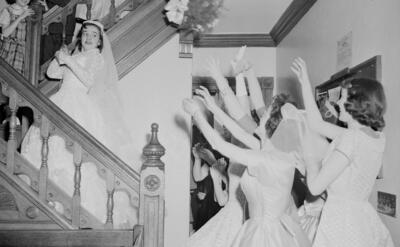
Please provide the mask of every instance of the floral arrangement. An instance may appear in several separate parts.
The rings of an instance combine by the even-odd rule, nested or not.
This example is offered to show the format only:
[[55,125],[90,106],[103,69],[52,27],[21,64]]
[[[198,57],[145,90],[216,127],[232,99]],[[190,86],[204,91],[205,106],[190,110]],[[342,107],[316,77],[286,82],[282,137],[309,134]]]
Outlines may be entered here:
[[165,7],[166,12],[166,16],[169,22],[178,27],[178,29],[183,30],[198,32],[200,33],[206,31],[210,30],[215,27],[218,22],[218,18],[221,12],[223,5],[223,0],[170,0]]

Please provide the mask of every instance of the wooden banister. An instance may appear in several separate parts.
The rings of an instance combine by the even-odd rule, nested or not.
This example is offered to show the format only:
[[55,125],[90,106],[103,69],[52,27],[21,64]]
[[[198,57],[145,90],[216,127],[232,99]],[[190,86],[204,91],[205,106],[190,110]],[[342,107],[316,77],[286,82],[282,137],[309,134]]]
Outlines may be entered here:
[[60,109],[43,94],[28,83],[27,79],[11,68],[4,60],[0,60],[0,77],[6,84],[3,91],[11,90],[17,92],[21,99],[18,100],[24,100],[33,106],[38,111],[45,115],[53,125],[72,140],[77,143],[97,161],[115,174],[122,181],[136,191],[139,191],[139,173],[135,171],[91,135]]

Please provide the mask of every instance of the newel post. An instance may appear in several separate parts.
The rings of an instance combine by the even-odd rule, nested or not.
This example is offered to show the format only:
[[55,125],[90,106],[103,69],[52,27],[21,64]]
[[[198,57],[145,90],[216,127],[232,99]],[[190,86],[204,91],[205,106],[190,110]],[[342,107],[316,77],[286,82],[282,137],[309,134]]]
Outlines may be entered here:
[[164,247],[164,227],[165,183],[165,165],[160,159],[165,153],[165,149],[159,142],[157,136],[158,128],[158,124],[152,123],[152,133],[150,141],[143,149],[145,160],[141,169],[140,182],[140,194],[139,217],[139,224],[144,226],[144,247]]

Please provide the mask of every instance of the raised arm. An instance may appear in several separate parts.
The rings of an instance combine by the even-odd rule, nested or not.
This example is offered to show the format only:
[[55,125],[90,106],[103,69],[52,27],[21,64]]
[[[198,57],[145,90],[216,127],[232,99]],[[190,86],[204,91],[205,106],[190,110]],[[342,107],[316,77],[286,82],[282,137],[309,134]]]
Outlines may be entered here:
[[0,24],[2,27],[2,35],[3,37],[7,37],[11,35],[16,29],[19,23],[27,17],[33,15],[34,13],[34,11],[32,9],[28,8],[12,22],[11,23],[10,16],[10,15],[7,9],[8,8],[4,8],[0,15]]
[[[46,73],[48,77],[55,79],[62,79],[62,78],[64,71],[64,67],[59,65],[61,64],[59,63],[57,58],[56,58],[51,61],[49,66],[47,69]],[[59,52],[58,50],[56,53]]]
[[213,113],[215,118],[230,131],[233,136],[245,145],[251,149],[260,150],[260,141],[240,127],[237,123],[218,107],[206,88],[201,86],[200,89],[196,89],[196,94],[200,95],[202,101],[207,108],[209,110]]
[[324,121],[319,111],[313,95],[309,78],[307,70],[306,63],[300,58],[296,58],[293,63],[291,69],[296,75],[301,85],[303,96],[304,103],[307,114],[307,120],[310,127],[318,133],[331,139],[334,139],[342,134],[345,129],[335,125],[328,122]]
[[[224,206],[227,202],[228,200],[228,196],[227,187],[228,189],[227,181],[226,177],[222,175],[220,171],[218,171],[218,169],[213,166],[211,167],[210,168],[210,174],[213,182],[215,199],[217,199],[216,200],[220,206]],[[225,163],[225,167],[226,166],[226,162],[224,158],[222,158],[217,161],[219,163]],[[225,190],[222,189],[222,183],[225,183]]]
[[304,142],[302,146],[303,150],[303,155],[306,167],[306,179],[308,188],[312,195],[319,195],[326,190],[331,183],[339,176],[350,163],[352,155],[352,146],[354,138],[351,134],[351,132],[345,131],[342,136],[338,137],[340,140],[339,145],[336,146],[333,152],[325,162],[323,167],[321,163],[321,158],[318,154],[316,155],[312,155],[315,151],[314,143],[308,142]]
[[266,109],[261,89],[257,78],[250,62],[243,58],[246,46],[242,46],[238,52],[235,58],[231,63],[233,70],[234,75],[243,75],[243,74],[247,77],[248,81],[249,90],[250,96],[251,101],[256,111],[259,118],[261,118],[264,113]]
[[233,91],[230,87],[227,80],[226,79],[223,75],[221,71],[220,66],[218,61],[214,59],[211,59],[208,64],[207,69],[216,82],[216,83],[225,105],[230,116],[236,120],[238,120],[242,118],[245,114],[245,113],[235,95]]
[[202,165],[201,161],[202,161],[198,153],[197,148],[198,144],[197,144],[192,148],[192,152],[194,157],[194,162],[192,171],[194,180],[195,182],[199,182],[203,180],[208,175],[209,171],[209,166],[207,165]]
[[72,57],[72,56],[63,51],[59,51],[61,52],[56,53],[56,57],[61,65],[64,63],[87,88],[90,89],[93,84],[95,83],[94,80],[96,73],[99,73],[104,65],[104,62],[100,54],[90,56],[88,60],[85,64],[85,66],[78,64]]
[[199,106],[194,100],[190,99],[185,99],[183,102],[183,106],[184,110],[194,118],[196,124],[202,132],[212,147],[223,155],[232,159],[246,166],[256,166],[261,164],[265,159],[260,151],[255,150],[243,149],[229,143],[223,140],[221,136],[211,127],[205,118],[202,114]]

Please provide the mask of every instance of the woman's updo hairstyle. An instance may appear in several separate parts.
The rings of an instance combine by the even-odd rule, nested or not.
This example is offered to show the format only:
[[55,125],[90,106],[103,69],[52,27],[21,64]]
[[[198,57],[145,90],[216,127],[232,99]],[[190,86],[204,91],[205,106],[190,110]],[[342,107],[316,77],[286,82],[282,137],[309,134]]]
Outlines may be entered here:
[[282,119],[281,108],[285,103],[291,103],[293,102],[289,102],[289,95],[283,94],[278,94],[273,97],[271,105],[271,109],[270,116],[265,125],[265,127],[268,138],[272,138],[271,137],[275,131]]
[[376,80],[364,78],[356,78],[349,81],[345,81],[342,85],[342,87],[348,89],[348,96],[346,101],[344,107],[349,114],[357,121],[361,124],[371,127],[374,131],[382,131],[385,126],[385,122],[383,116],[386,111],[386,99],[382,84]]

